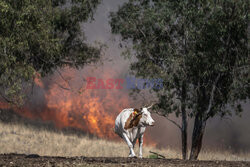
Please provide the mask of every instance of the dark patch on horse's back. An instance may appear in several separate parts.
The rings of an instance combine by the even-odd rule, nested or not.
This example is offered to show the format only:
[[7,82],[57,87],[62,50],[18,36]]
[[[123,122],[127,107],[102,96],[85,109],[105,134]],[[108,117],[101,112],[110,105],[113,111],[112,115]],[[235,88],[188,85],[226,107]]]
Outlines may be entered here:
[[128,129],[133,127],[131,127],[131,122],[133,118],[133,113],[131,113],[125,123],[124,129]]
[[128,118],[125,123],[124,129],[128,129],[138,126],[140,120],[142,116],[140,113],[139,115],[140,111],[141,110],[134,108],[133,112],[132,112]]
[[133,124],[133,128],[134,127],[138,126],[140,120],[142,116],[141,114],[139,115],[137,115],[135,120],[134,118]]

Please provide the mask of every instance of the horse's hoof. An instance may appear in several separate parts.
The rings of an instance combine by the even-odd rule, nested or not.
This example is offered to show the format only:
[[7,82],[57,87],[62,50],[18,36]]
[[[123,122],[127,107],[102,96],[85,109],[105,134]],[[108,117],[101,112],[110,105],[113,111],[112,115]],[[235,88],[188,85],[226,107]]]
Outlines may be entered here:
[[129,155],[129,158],[137,158],[136,155]]

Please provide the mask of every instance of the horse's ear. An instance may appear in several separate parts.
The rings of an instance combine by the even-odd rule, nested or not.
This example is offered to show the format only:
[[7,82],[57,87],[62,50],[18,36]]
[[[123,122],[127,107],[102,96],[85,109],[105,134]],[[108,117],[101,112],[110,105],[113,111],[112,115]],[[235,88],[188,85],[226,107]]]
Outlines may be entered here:
[[149,106],[145,108],[149,109],[156,103],[152,103],[150,106]]

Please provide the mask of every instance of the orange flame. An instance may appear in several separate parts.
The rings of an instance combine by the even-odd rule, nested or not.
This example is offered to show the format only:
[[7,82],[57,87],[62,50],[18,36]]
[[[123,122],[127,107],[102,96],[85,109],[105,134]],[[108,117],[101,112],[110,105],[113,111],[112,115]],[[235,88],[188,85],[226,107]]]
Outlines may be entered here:
[[[114,121],[116,117],[123,108],[132,107],[128,104],[131,104],[128,93],[125,93],[120,90],[98,90],[92,89],[86,90],[82,93],[75,91],[61,88],[63,87],[67,87],[68,85],[65,80],[60,82],[60,76],[57,77],[53,76],[52,81],[49,85],[46,85],[41,79],[38,74],[34,81],[39,89],[45,90],[45,85],[47,86],[44,96],[45,101],[46,105],[42,108],[31,109],[30,104],[25,105],[22,109],[13,109],[19,114],[31,119],[39,118],[45,121],[53,121],[56,127],[60,128],[64,128],[69,127],[80,129],[101,138],[112,139],[116,139],[119,137],[113,132],[114,126]],[[156,145],[146,134],[145,144]],[[65,76],[69,74],[70,76],[74,76],[76,71],[72,71],[67,74],[63,72],[61,75]],[[7,108],[8,106],[3,103],[0,103],[0,108]],[[61,86],[57,86],[59,82]]]

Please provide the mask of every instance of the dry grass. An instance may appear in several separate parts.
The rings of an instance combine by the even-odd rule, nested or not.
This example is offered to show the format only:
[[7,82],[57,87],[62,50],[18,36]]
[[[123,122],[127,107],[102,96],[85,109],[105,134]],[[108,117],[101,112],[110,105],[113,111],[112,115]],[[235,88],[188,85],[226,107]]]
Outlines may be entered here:
[[[35,129],[31,126],[24,125],[20,124],[7,124],[0,122],[0,153],[14,153],[35,154],[53,156],[89,156],[96,157],[100,156],[109,157],[116,157],[120,156],[125,157],[128,155],[128,148],[124,142],[116,142],[93,138],[86,136],[80,136],[72,134],[67,134],[50,131],[43,128]],[[206,160],[245,160],[250,161],[250,154],[244,154],[234,155],[227,151],[223,152],[218,152],[204,151],[200,154],[199,159]],[[166,148],[164,149],[159,149],[147,146],[144,146],[143,152],[145,157],[149,156],[149,151],[153,151],[161,154],[166,156],[166,158],[181,158],[180,152],[175,150]],[[136,146],[136,153],[138,153],[138,146]]]

